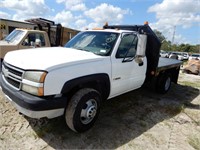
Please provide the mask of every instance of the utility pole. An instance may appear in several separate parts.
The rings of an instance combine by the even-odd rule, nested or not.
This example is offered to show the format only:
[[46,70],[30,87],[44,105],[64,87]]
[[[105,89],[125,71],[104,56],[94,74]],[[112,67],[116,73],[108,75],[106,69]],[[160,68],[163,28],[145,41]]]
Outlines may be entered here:
[[175,36],[176,26],[174,26],[174,29],[172,39],[172,43],[170,44],[174,44],[174,40]]

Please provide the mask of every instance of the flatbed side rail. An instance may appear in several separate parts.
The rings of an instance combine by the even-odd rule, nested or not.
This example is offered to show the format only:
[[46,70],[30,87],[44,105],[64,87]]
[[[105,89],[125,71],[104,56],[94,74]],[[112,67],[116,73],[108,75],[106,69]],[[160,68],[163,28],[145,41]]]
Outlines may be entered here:
[[159,60],[158,66],[156,70],[156,72],[158,72],[169,69],[177,67],[178,69],[183,63],[184,62],[175,59],[163,58],[160,57]]
[[156,71],[155,75],[157,76],[164,73],[168,73],[171,74],[172,82],[177,83],[178,79],[179,71],[180,71],[180,67],[183,63],[184,62],[175,59],[163,58],[160,57],[159,59],[159,63],[157,69],[156,67]]

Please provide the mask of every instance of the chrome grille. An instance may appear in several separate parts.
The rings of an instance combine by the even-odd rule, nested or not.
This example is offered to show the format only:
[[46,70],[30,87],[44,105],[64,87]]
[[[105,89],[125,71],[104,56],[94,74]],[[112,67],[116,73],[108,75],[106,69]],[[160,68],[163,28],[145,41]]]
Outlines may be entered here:
[[2,70],[2,75],[5,80],[6,80],[9,85],[18,90],[21,88],[22,78],[24,71],[21,69],[15,67],[4,62],[3,61]]

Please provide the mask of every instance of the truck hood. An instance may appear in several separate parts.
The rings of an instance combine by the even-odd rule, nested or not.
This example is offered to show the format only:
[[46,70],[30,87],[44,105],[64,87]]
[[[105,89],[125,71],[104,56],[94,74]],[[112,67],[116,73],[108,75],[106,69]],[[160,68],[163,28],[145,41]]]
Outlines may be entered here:
[[40,70],[45,70],[50,71],[50,70],[59,68],[65,66],[75,65],[85,63],[96,61],[101,61],[104,57],[96,55],[90,52],[83,51],[69,48],[58,47],[55,47],[51,48],[43,48],[29,49],[21,50],[10,52],[7,53],[4,59],[4,61],[10,64],[11,65],[27,70],[27,69]]

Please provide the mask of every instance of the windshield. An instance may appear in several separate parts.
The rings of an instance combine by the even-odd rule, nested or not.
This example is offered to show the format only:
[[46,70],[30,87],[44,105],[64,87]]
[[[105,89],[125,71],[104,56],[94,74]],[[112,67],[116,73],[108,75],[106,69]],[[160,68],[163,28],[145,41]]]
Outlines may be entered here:
[[118,33],[106,32],[89,31],[87,32],[82,32],[80,33],[71,40],[65,45],[65,47],[70,48],[72,48],[86,51],[91,52],[98,55],[105,56],[109,56],[111,53],[117,39],[119,34]]
[[12,43],[13,42],[19,41],[21,38],[21,36],[22,38],[25,33],[24,31],[19,30],[15,30],[11,32],[5,39],[7,41]]

